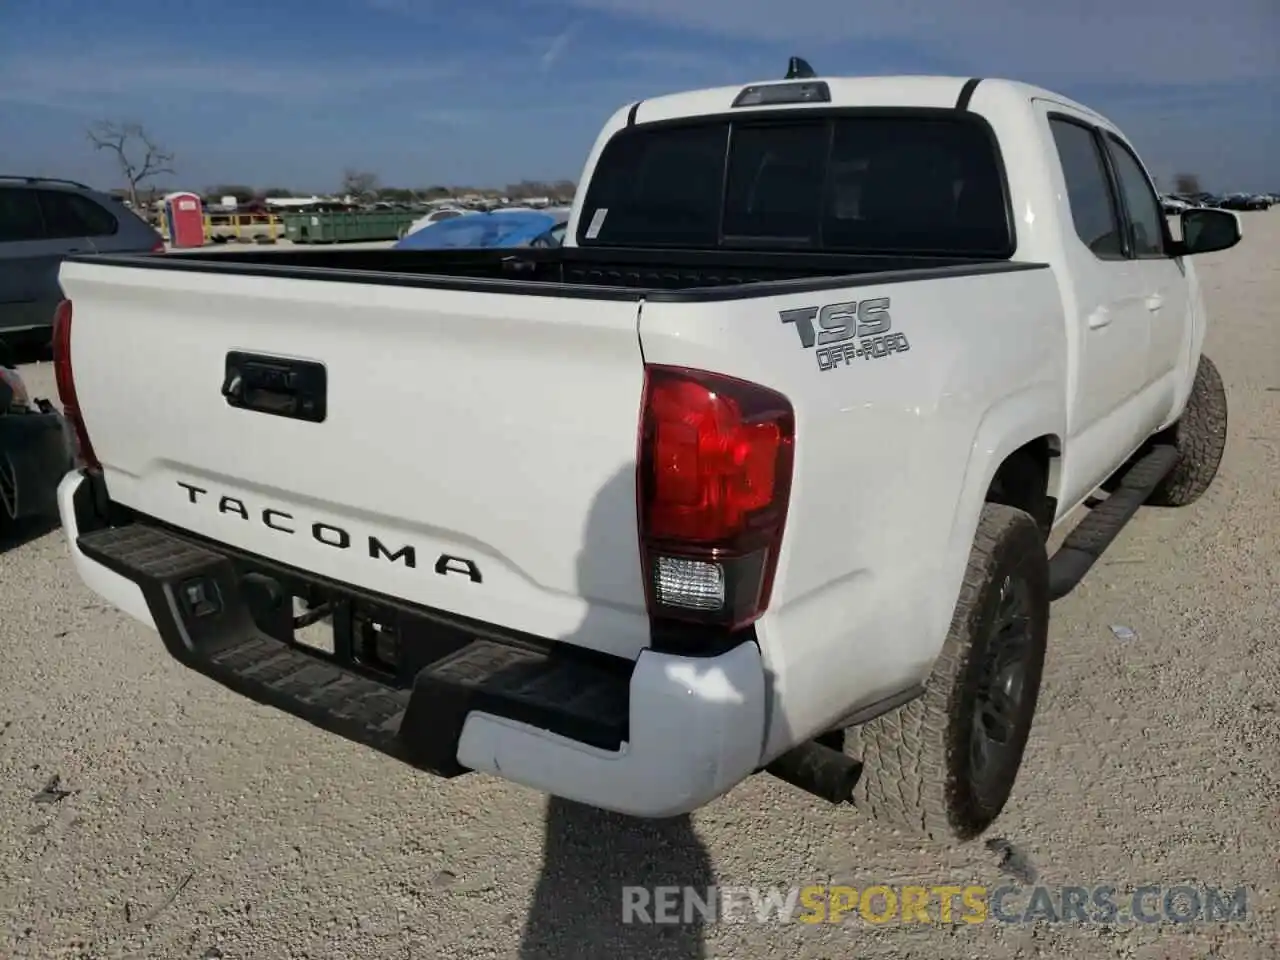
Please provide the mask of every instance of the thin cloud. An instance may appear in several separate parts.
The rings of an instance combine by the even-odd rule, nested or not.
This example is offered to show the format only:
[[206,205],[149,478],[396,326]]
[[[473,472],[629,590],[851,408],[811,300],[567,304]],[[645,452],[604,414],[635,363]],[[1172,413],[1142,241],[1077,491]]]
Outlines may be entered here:
[[449,127],[462,127],[471,126],[484,120],[484,112],[476,110],[435,109],[415,110],[409,115],[412,119],[429,125]]
[[69,57],[47,53],[0,59],[0,101],[78,109],[117,100],[153,99],[157,96],[192,98],[239,98],[288,103],[329,103],[379,90],[397,90],[461,75],[462,66],[439,63],[392,65],[369,62],[327,62],[321,68],[302,64],[221,61],[214,63],[157,60],[151,52],[116,50],[99,55],[92,53]]
[[[512,17],[499,3],[492,7],[479,5],[467,7],[451,4],[447,15],[454,29],[463,26],[468,30],[500,37],[510,32],[512,28]],[[411,22],[434,28],[433,33],[427,36],[428,45],[439,29],[443,18],[440,7],[429,0],[352,0],[357,7],[367,7],[379,14],[393,16]]]
[[549,72],[565,51],[577,30],[579,26],[578,22],[573,22],[552,39],[540,57],[540,65],[543,72]]
[[426,109],[410,111],[406,117],[419,122],[432,125],[459,128],[507,124],[533,116],[552,118],[561,116],[579,118],[597,113],[601,124],[625,98],[620,95],[617,101],[599,102],[576,102],[568,103],[552,102],[514,103],[507,106],[484,105],[459,109]]
[[[667,27],[756,42],[809,44],[817,52],[831,44],[907,43],[929,57],[944,55],[962,60],[973,74],[1053,82],[1096,81],[1219,82],[1276,76],[1280,71],[1275,39],[1280,33],[1280,7],[1272,0],[1220,0],[1207,6],[1198,0],[1080,0],[1075,5],[1030,4],[1016,0],[974,0],[960,5],[917,0],[865,0],[851,7],[846,0],[704,0],[561,0],[581,10],[631,17]],[[857,63],[814,64],[835,73],[859,73]]]

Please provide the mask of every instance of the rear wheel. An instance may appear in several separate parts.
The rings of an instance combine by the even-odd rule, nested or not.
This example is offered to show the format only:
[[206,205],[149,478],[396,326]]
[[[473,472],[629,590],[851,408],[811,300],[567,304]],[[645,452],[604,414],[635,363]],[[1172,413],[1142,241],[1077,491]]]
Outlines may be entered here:
[[1152,439],[1157,443],[1169,443],[1177,449],[1178,459],[1173,469],[1148,497],[1147,504],[1159,506],[1184,506],[1192,504],[1205,493],[1215,478],[1225,451],[1228,421],[1226,391],[1219,372],[1211,359],[1202,354],[1185,410],[1177,423]]
[[1045,543],[1037,522],[1024,511],[989,503],[983,510],[951,626],[923,696],[846,734],[845,750],[862,761],[864,769],[854,795],[854,805],[871,816],[937,840],[966,841],[984,832],[1001,812],[1014,786],[1033,720],[1043,669],[1049,618],[1048,567]]

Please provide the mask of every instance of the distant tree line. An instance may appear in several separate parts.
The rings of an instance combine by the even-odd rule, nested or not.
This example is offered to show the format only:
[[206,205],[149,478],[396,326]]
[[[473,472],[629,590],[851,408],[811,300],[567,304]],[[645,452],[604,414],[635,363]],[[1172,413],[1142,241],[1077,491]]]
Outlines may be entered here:
[[[493,197],[503,196],[515,200],[539,198],[572,198],[577,184],[568,180],[546,181],[525,180],[502,189],[466,186],[434,185],[416,188],[385,186],[375,173],[348,168],[343,174],[334,193],[339,196],[348,196],[365,202],[376,201],[404,203],[423,202],[467,195]],[[313,195],[314,191],[298,191],[281,187],[260,188],[242,184],[215,184],[202,191],[207,198],[234,196],[238,203],[245,204],[266,199]]]
[[[151,203],[167,191],[155,182],[162,177],[175,175],[174,154],[165,149],[139,121],[101,121],[92,124],[85,133],[94,150],[111,154],[126,185],[122,189],[110,191],[130,200],[134,205]],[[525,181],[507,185],[505,189],[435,185],[418,188],[384,186],[376,173],[348,167],[343,173],[336,193],[366,201],[382,201],[406,203],[428,201],[466,195],[503,196],[513,199],[552,198],[572,198],[576,188],[572,181]],[[245,204],[266,199],[313,195],[316,191],[300,191],[276,186],[263,188],[240,184],[216,184],[203,191],[206,197],[235,197],[238,203]]]

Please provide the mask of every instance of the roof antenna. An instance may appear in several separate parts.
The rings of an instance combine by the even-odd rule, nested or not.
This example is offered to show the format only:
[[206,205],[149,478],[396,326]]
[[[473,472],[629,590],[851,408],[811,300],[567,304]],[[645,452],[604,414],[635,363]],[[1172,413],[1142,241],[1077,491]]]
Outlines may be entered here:
[[790,58],[787,73],[784,79],[790,80],[795,79],[806,79],[815,78],[817,74],[809,63],[801,58],[794,56]]

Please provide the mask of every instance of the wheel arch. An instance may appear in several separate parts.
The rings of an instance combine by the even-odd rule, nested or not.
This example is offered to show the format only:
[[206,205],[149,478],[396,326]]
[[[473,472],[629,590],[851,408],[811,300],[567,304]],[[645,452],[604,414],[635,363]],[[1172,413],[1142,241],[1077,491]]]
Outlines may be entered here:
[[983,502],[1002,504],[1022,510],[1032,516],[1047,537],[1051,530],[1057,509],[1062,442],[1058,434],[1046,433],[1029,440],[1011,452],[997,465]]
[[[1066,396],[1061,384],[1039,383],[1008,395],[990,407],[976,428],[946,547],[946,568],[943,573],[944,596],[955,598],[958,594],[983,506],[991,500],[998,477],[1034,475],[1028,464],[1042,472],[1044,485],[1040,492],[1042,502],[1053,497],[1053,514],[1046,502],[1040,514],[1032,513],[1039,521],[1043,514],[1049,518],[1040,525],[1052,526],[1060,485],[1060,466],[1065,450],[1066,422]],[[1024,480],[1015,493],[1025,502],[1032,500],[1033,485]],[[945,631],[950,615],[948,608],[940,628]],[[1021,503],[1007,504],[1023,508]]]

